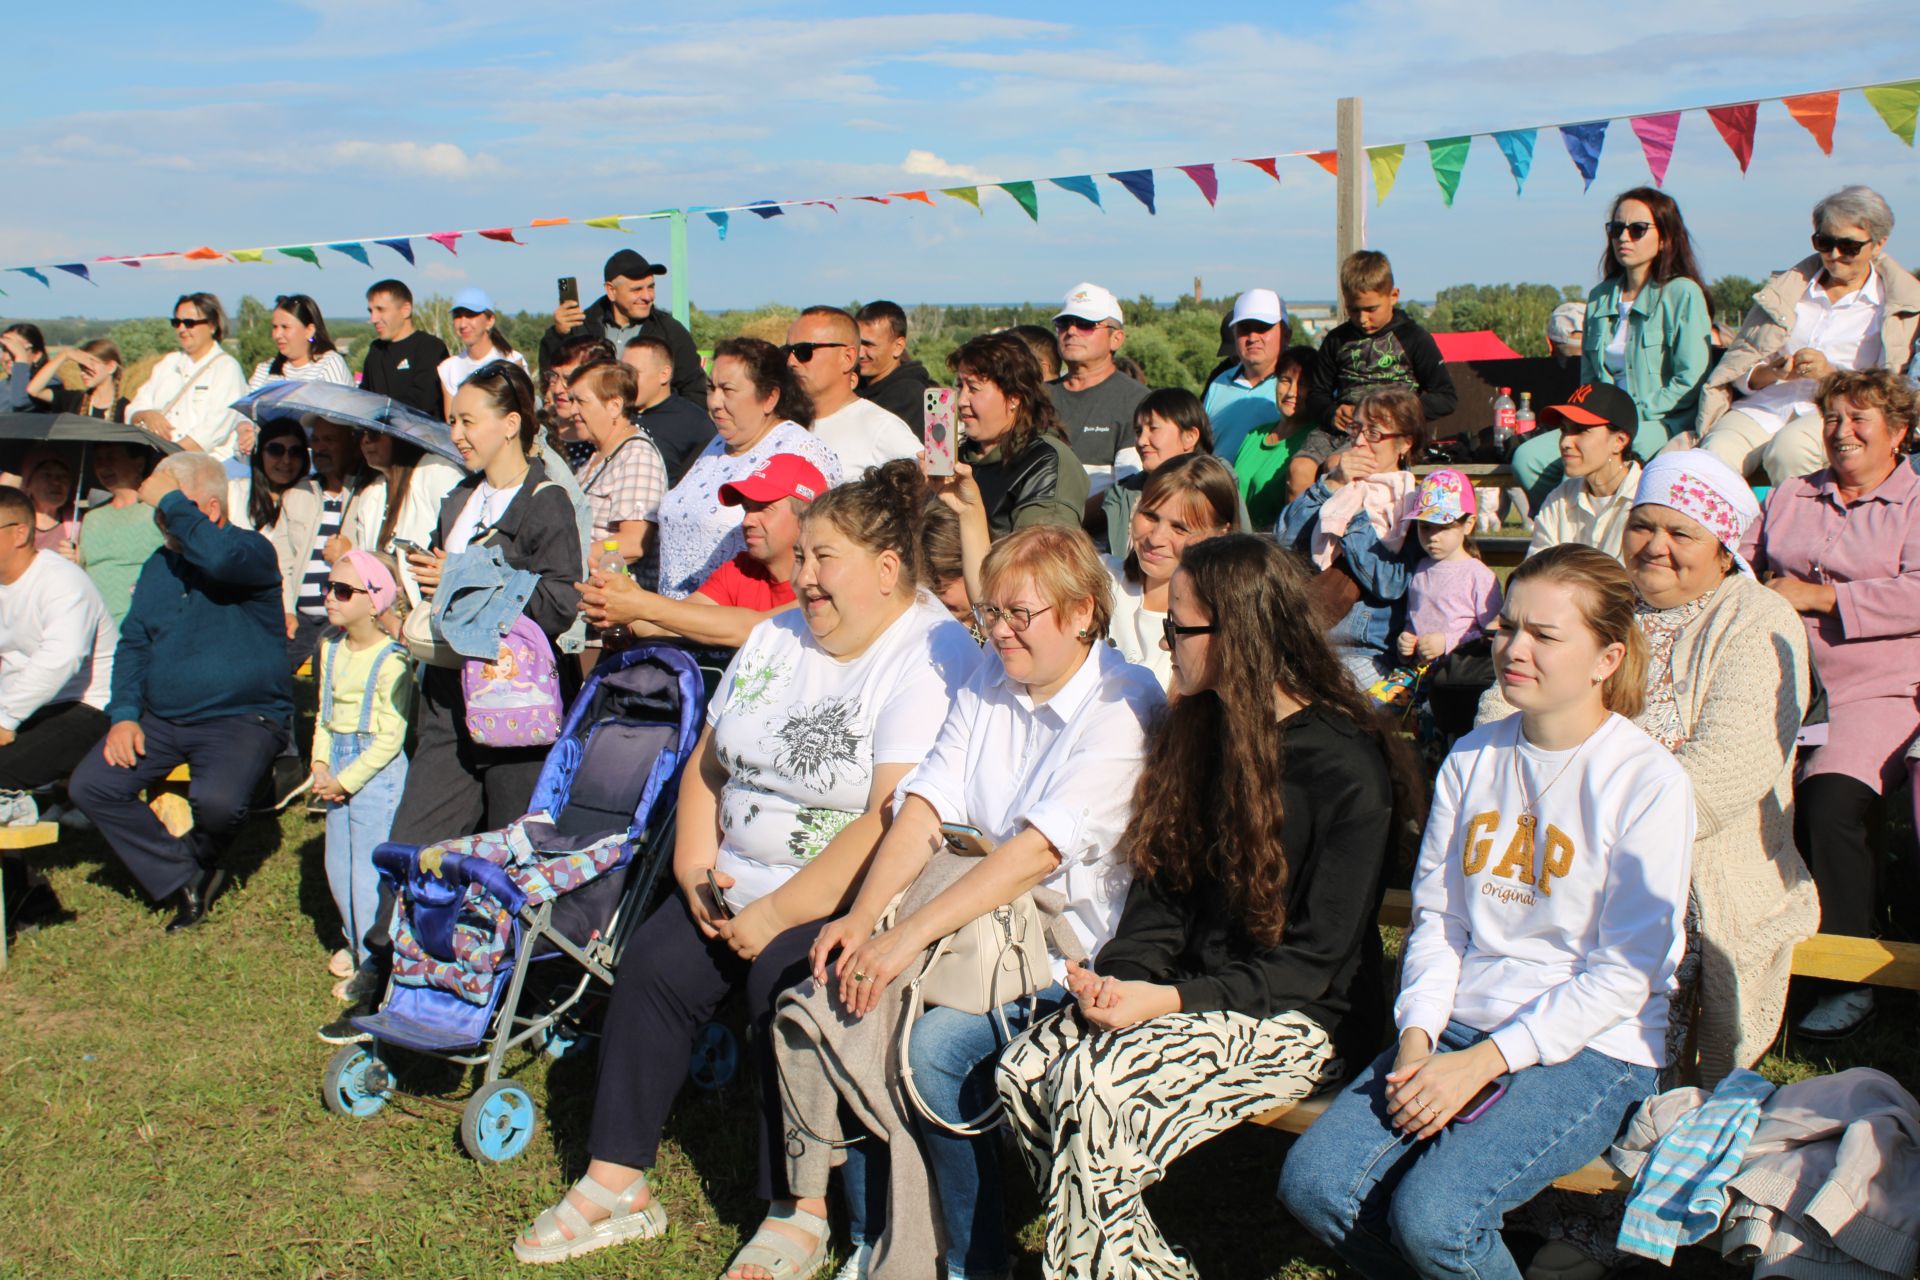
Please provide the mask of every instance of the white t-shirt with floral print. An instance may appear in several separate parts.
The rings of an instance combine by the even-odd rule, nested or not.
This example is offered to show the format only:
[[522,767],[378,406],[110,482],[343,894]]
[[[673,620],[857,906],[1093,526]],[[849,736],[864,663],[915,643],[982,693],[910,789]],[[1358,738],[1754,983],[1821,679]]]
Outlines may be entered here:
[[778,615],[757,625],[728,668],[707,711],[715,749],[729,777],[718,800],[721,840],[717,869],[735,878],[727,897],[738,907],[771,892],[825,848],[837,833],[866,810],[876,765],[919,763],[931,747],[956,690],[970,679],[982,657],[980,648],[937,601],[925,593],[857,658],[842,662],[815,643],[799,609]]

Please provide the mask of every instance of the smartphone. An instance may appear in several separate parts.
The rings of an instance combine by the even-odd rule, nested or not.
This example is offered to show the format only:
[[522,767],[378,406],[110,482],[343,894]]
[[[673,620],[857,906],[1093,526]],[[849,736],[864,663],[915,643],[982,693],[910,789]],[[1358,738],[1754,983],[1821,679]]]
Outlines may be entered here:
[[705,871],[706,882],[715,905],[717,909],[724,918],[731,919],[737,914],[729,901],[724,891],[718,884],[713,870],[710,868]]
[[964,856],[975,857],[985,857],[993,851],[994,846],[977,827],[956,823],[944,823],[939,827],[948,849]]
[[558,281],[558,297],[561,304],[573,304],[578,305],[579,299],[578,283],[576,277],[560,277]]
[[1455,1116],[1452,1123],[1468,1124],[1473,1122],[1485,1113],[1506,1091],[1509,1077],[1502,1075],[1482,1087],[1461,1109]]
[[929,388],[925,393],[923,431],[928,474],[935,476],[951,476],[955,474],[954,466],[957,448],[957,426],[954,407],[955,390],[951,388]]
[[427,549],[415,543],[400,537],[395,536],[392,540],[394,546],[403,556],[410,553],[425,556],[430,554]]

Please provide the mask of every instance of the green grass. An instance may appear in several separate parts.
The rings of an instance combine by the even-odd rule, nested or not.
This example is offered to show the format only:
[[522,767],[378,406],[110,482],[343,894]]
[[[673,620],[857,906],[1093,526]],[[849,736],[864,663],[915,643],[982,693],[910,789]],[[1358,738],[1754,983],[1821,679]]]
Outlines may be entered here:
[[[524,1063],[513,1072],[541,1105],[541,1123],[526,1154],[504,1167],[481,1167],[459,1150],[457,1104],[466,1094],[457,1072],[416,1072],[410,1081],[454,1102],[402,1098],[370,1121],[335,1118],[319,1102],[319,1077],[330,1052],[312,1033],[339,1008],[328,996],[331,906],[320,867],[320,823],[298,813],[250,825],[230,855],[239,877],[202,927],[172,938],[95,836],[69,833],[42,863],[75,919],[18,939],[0,993],[0,1277],[399,1277],[592,1276],[715,1277],[761,1207],[743,1193],[754,1181],[747,1092],[739,1083],[716,1095],[689,1090],[676,1111],[656,1181],[674,1221],[669,1236],[536,1273],[510,1259],[509,1241],[581,1171],[593,1076],[591,1057]],[[1328,1255],[1284,1218],[1271,1194],[1288,1139],[1247,1127],[1192,1155],[1148,1198],[1169,1236],[1190,1249],[1208,1277],[1329,1276]],[[1769,1058],[1768,1074],[1784,1079],[1863,1061],[1886,1068],[1916,1088],[1912,996],[1891,999],[1872,1030],[1829,1056]],[[1038,1207],[1023,1186],[1013,1212],[1024,1223],[1022,1275],[1037,1275]],[[1721,1270],[1696,1253],[1682,1271]]]

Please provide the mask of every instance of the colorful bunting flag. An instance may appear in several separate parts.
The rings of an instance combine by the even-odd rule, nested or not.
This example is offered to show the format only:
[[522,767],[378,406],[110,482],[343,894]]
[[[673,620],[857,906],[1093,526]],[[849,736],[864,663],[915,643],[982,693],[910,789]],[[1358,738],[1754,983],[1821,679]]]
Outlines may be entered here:
[[414,264],[416,260],[411,240],[404,237],[378,239],[376,243],[390,248],[401,256],[410,264]]
[[457,232],[448,232],[430,233],[426,238],[442,246],[451,254],[457,255],[456,243],[463,233]]
[[1436,181],[1442,191],[1444,204],[1451,208],[1471,146],[1471,136],[1452,137],[1427,142],[1432,170]]
[[1570,156],[1584,179],[1585,189],[1589,189],[1595,177],[1609,121],[1599,121],[1559,126],[1559,132]]
[[1214,164],[1209,163],[1176,166],[1191,179],[1202,193],[1210,207],[1217,204],[1218,182]]
[[1522,193],[1526,179],[1530,172],[1537,138],[1537,129],[1523,129],[1494,133],[1493,138],[1506,160],[1516,184],[1516,196]]
[[1748,103],[1709,108],[1707,114],[1739,162],[1742,173],[1746,172],[1752,155],[1757,119],[1757,103]]
[[1782,100],[1792,118],[1802,125],[1815,139],[1824,154],[1832,155],[1833,137],[1839,99],[1838,90],[1790,97]]
[[1369,162],[1376,191],[1376,204],[1382,204],[1397,180],[1397,172],[1404,158],[1405,144],[1394,144],[1365,148]]
[[1632,129],[1642,146],[1655,187],[1662,186],[1671,159],[1681,113],[1669,112],[1632,118],[1630,122]]
[[45,287],[50,288],[50,283],[46,276],[36,269],[31,267],[20,267],[10,269],[39,282]]
[[65,264],[55,264],[55,269],[72,274],[98,288],[97,283],[93,281],[87,266],[81,263],[69,263]]
[[717,238],[721,241],[725,241],[729,228],[730,216],[727,212],[715,210],[702,206],[696,206],[688,211],[704,213],[717,229]]
[[1034,181],[1022,181],[994,184],[1015,199],[1033,222],[1038,222],[1038,203],[1037,192]]
[[513,227],[500,227],[489,229],[483,229],[476,231],[479,236],[495,241],[520,245],[524,243],[515,238]]
[[135,258],[116,257],[108,255],[102,255],[95,260],[99,262],[117,262],[125,266],[137,268],[143,265],[141,261]]
[[753,202],[746,206],[747,210],[764,219],[784,216],[784,209],[775,201],[770,198]]
[[530,221],[529,226],[533,228],[556,226],[569,224],[571,220],[566,217],[552,217],[550,218],[537,218]]
[[975,208],[977,212],[982,213],[978,188],[971,186],[940,189],[940,193],[969,204]]
[[1078,176],[1059,177],[1048,179],[1055,185],[1065,190],[1082,196],[1104,210],[1097,186],[1090,175],[1076,175]]
[[365,245],[354,241],[327,243],[326,248],[339,252],[366,267],[372,268]]
[[1309,158],[1331,175],[1338,177],[1338,153],[1334,151],[1322,151],[1320,152],[1307,153]]
[[857,201],[863,201],[886,205],[891,203],[890,197],[869,195],[867,196],[857,196],[852,198]]
[[1143,203],[1151,215],[1156,213],[1154,176],[1151,169],[1141,169],[1115,172],[1109,172],[1106,176],[1117,182]]
[[1255,167],[1266,173],[1277,182],[1282,180],[1277,168],[1277,157],[1243,159],[1238,161]]
[[238,263],[265,263],[265,249],[243,249],[230,251],[231,258]]
[[584,219],[582,224],[588,227],[599,229],[607,229],[617,231],[623,230],[621,217],[610,215]]
[[224,255],[208,246],[202,246],[186,252],[182,256],[188,260],[201,261],[218,261],[223,259]]
[[1872,87],[1863,90],[1863,95],[1892,132],[1910,146],[1914,145],[1917,114],[1920,115],[1920,79],[1899,84]]
[[317,269],[321,268],[317,252],[312,246],[287,246],[279,248],[277,252],[287,257],[308,262]]
[[[828,208],[831,212],[838,213],[837,204],[831,201],[825,200],[808,200],[800,203],[804,206],[823,206]],[[884,199],[879,203],[888,203]]]
[[920,202],[932,207],[933,201],[927,190],[909,191],[893,192],[888,194],[901,199]]

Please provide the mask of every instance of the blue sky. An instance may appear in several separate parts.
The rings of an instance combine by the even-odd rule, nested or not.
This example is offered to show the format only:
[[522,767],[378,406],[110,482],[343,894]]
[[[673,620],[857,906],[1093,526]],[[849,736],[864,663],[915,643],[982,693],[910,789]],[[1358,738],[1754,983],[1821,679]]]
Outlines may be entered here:
[[[1529,0],[1369,0],[1350,4],[1174,5],[1125,1],[1092,6],[733,3],[530,6],[523,0],[346,0],[156,6],[112,0],[84,7],[21,6],[0,46],[0,266],[207,245],[236,248],[784,197],[826,196],[1260,156],[1332,145],[1335,98],[1362,95],[1368,142],[1391,142],[1920,77],[1920,31],[1907,4],[1826,3],[1812,22],[1801,0],[1624,0],[1592,5]],[[1216,210],[1178,173],[1162,175],[1157,218],[1103,178],[1105,212],[1043,183],[1038,226],[993,192],[983,218],[959,203],[802,209],[770,222],[739,214],[725,243],[701,220],[691,229],[691,296],[706,308],[892,297],[905,303],[1055,299],[1081,278],[1168,301],[1202,276],[1209,294],[1268,284],[1295,298],[1328,297],[1333,271],[1333,180],[1306,160],[1292,160],[1277,183],[1246,165],[1223,164]],[[1385,204],[1369,209],[1369,243],[1390,253],[1410,297],[1458,282],[1591,283],[1610,195],[1648,176],[1626,122],[1614,125],[1591,193],[1550,132],[1520,199],[1491,140],[1476,138],[1455,206],[1447,210],[1417,146]],[[1902,218],[1891,252],[1920,261],[1920,158],[1848,93],[1828,158],[1777,104],[1762,107],[1753,167],[1745,177],[1703,114],[1684,116],[1666,188],[1682,202],[1708,274],[1764,274],[1806,253],[1807,210],[1821,194],[1851,181],[1877,186]],[[335,254],[321,271],[297,262],[190,269],[97,267],[101,287],[0,276],[0,315],[158,315],[181,290],[210,288],[230,300],[304,289],[333,314],[354,314],[372,274]],[[550,309],[555,276],[576,274],[592,292],[604,257],[622,243],[664,259],[665,224],[637,223],[631,235],[569,227],[526,234],[526,248],[463,239],[457,258],[423,243],[416,269],[378,247],[373,262],[427,293],[483,284],[504,308]]]

